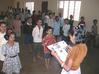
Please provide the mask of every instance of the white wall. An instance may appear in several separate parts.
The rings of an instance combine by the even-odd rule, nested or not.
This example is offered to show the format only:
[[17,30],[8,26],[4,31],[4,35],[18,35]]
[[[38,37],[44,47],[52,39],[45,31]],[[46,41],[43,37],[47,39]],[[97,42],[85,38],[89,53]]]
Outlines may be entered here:
[[36,11],[41,10],[41,4],[42,0],[15,0],[14,2],[14,6],[15,8],[18,1],[20,2],[20,6],[21,8],[25,8],[25,3],[27,2],[34,1],[34,8]]
[[[85,16],[86,24],[87,24],[87,28],[89,31],[93,23],[92,22],[94,18],[98,19],[98,22],[99,20],[99,0],[82,0],[81,10],[81,14],[79,15]],[[98,34],[99,32],[99,22],[98,23]]]
[[42,4],[42,0],[35,0],[34,3],[34,9],[37,11],[41,10]]
[[23,8],[25,8],[25,0],[14,0],[13,7],[17,8],[15,7],[17,7],[17,2],[21,3],[20,4],[20,7]]
[[0,0],[0,13],[2,11],[6,11],[8,7],[8,6],[12,6],[13,2],[13,0]]
[[48,0],[48,9],[51,10],[56,13],[57,16],[58,12],[58,0]]

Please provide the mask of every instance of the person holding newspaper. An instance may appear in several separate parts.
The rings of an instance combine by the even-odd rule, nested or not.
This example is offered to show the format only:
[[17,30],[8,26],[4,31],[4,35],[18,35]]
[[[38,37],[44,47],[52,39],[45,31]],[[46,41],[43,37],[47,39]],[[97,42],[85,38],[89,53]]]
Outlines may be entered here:
[[70,38],[68,40],[70,41],[67,42],[68,46],[67,45],[68,49],[68,52],[67,50],[68,54],[66,58],[66,60],[64,63],[57,54],[56,52],[52,51],[51,54],[58,60],[61,65],[62,69],[63,68],[61,72],[61,74],[81,74],[80,65],[84,59],[87,53],[87,47],[85,43],[81,43],[77,44],[76,45],[75,34],[74,30],[70,30],[68,36],[69,34],[68,38]]

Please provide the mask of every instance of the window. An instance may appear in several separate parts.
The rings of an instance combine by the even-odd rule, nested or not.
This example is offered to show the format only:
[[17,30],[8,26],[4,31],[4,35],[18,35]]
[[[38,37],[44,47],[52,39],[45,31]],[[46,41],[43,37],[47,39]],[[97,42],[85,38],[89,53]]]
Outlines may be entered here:
[[80,10],[81,5],[81,1],[59,1],[59,8],[62,9],[63,9],[63,17],[65,18],[69,18],[70,15],[73,15],[74,16],[74,20],[77,21],[79,20]]
[[26,2],[26,6],[28,10],[29,9],[31,13],[31,15],[34,10],[34,2]]
[[63,8],[63,1],[60,1],[59,6],[59,8]]

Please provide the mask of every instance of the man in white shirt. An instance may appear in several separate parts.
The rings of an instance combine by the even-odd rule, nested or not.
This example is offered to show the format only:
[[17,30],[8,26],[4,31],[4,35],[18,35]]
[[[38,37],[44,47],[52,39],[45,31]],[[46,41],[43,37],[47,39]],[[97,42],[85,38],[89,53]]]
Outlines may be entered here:
[[49,26],[53,28],[54,19],[51,12],[49,15],[48,26]]
[[42,43],[43,29],[42,24],[42,20],[38,19],[40,20],[37,20],[36,25],[33,30],[32,33],[34,45],[34,61],[36,57],[37,58],[40,58],[41,60],[41,55],[40,57],[42,50],[42,44],[40,43]]
[[63,35],[62,40],[67,41],[67,39],[68,33],[70,29],[70,25],[69,24],[68,25],[69,21],[68,19],[64,19],[64,24],[62,29],[63,33]]
[[6,27],[5,23],[1,21],[0,24],[0,73],[2,68],[3,62],[5,59],[4,55],[2,55],[2,45],[6,43],[7,42],[4,37],[4,36],[6,33]]

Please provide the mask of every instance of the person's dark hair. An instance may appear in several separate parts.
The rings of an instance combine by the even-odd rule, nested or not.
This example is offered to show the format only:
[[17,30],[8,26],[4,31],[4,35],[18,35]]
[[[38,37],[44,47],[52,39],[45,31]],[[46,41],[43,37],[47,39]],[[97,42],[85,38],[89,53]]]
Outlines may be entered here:
[[9,35],[6,34],[4,37],[7,41],[9,39]]
[[70,15],[70,18],[73,18],[73,15]]
[[31,17],[27,17],[25,20],[27,22],[30,18],[33,19]]
[[30,13],[30,10],[28,10],[28,13]]
[[8,40],[10,35],[12,34],[16,34],[13,32],[13,29],[9,27],[8,29],[7,27],[6,34],[4,37],[7,41]]
[[80,20],[81,19],[85,19],[84,16],[81,16]]
[[72,37],[75,33],[76,32],[72,29],[71,28],[68,32],[67,41],[67,45],[70,41],[71,43],[70,38],[70,34]]
[[[7,41],[12,33],[13,34],[15,35],[16,34],[13,32],[9,33],[11,34],[6,34],[4,37]],[[15,36],[15,37],[16,37],[17,36]]]
[[55,16],[55,19],[59,18],[59,16]]
[[97,22],[99,20],[95,19],[94,18],[93,22]]
[[35,11],[34,9],[33,14],[37,12]]
[[13,29],[10,27],[9,26],[6,30],[6,34],[11,34],[9,33],[13,32]]
[[75,33],[73,29],[70,29],[68,33],[68,35],[69,35],[73,36]]
[[69,19],[67,18],[65,18],[64,21],[68,20],[69,22]]
[[42,19],[38,18],[36,21],[36,24],[40,19],[42,22]]
[[15,20],[18,15],[20,20],[21,18],[19,15],[20,14],[17,14],[14,16]]
[[47,30],[52,29],[53,31],[53,28],[49,26],[48,26],[46,31],[49,31]]
[[50,15],[52,15],[51,11],[49,14]]
[[55,15],[55,12],[51,13],[54,15]]
[[50,29],[52,29],[53,32],[53,28],[49,26],[48,26],[46,30],[44,31],[43,32],[43,37],[47,35],[47,31]]

